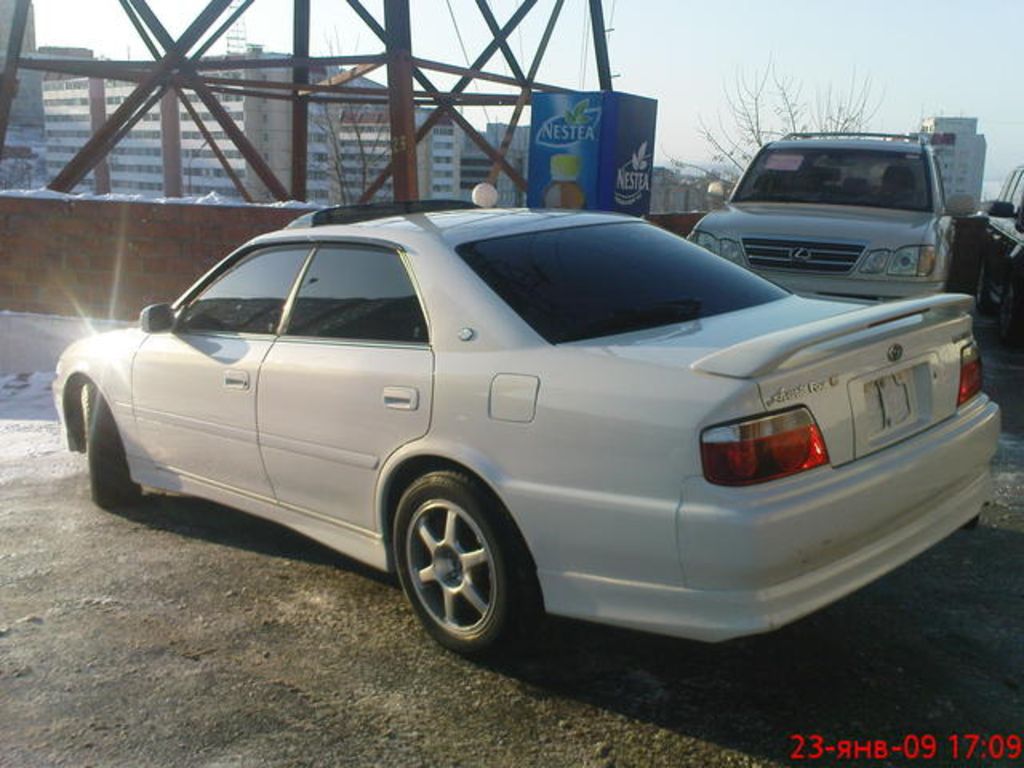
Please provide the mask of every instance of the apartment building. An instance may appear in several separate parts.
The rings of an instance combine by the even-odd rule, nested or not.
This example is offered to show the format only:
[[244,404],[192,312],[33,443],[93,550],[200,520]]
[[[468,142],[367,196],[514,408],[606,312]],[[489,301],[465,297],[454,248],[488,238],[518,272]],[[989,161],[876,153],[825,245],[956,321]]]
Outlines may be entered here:
[[940,169],[947,198],[956,195],[971,195],[976,201],[981,199],[986,151],[985,135],[977,133],[978,119],[973,117],[947,117],[935,116],[922,120],[921,131],[928,138]]
[[[307,200],[320,204],[354,204],[390,161],[390,123],[387,103],[338,104],[313,101],[310,105],[307,168]],[[180,131],[181,149],[181,194],[200,197],[211,192],[229,199],[240,197],[231,178],[186,110],[180,105],[170,121],[157,105],[119,142],[105,162],[110,191],[156,197],[167,194],[162,130]],[[134,89],[134,84],[83,78],[47,80],[43,88],[46,127],[47,171],[52,179],[86,142],[97,124],[94,114],[96,98],[101,101],[104,115],[113,112]],[[278,178],[286,185],[291,177],[291,105],[289,101],[223,92],[219,101]],[[460,138],[450,120],[441,120],[417,147],[420,198],[457,198],[459,188]],[[272,196],[199,99],[190,95],[190,101],[239,180],[256,200],[269,200]],[[226,80],[238,78],[271,82],[287,82],[292,74],[288,68],[265,68],[208,72],[210,76]],[[350,85],[386,93],[386,86],[366,78],[357,78]],[[392,200],[394,188],[390,179],[373,195],[375,200]],[[95,191],[97,175],[92,172],[75,191]],[[338,71],[313,72],[314,81],[324,82]],[[421,126],[431,112],[425,109],[416,111],[416,125]],[[247,57],[276,57],[250,46]]]
[[[156,104],[112,150],[107,158],[74,191],[79,192],[107,191],[155,197],[175,193],[165,176],[163,131],[178,130],[180,138],[180,192],[187,196],[200,196],[212,193],[228,198],[240,198],[236,185],[183,105],[170,95],[171,107],[161,115],[161,103]],[[135,90],[135,84],[128,82],[74,77],[49,79],[43,83],[47,174],[52,179],[88,141],[94,130]],[[238,94],[221,94],[220,103],[283,183],[290,179],[291,115],[289,102],[259,98]],[[226,160],[228,167],[256,200],[270,200],[269,192],[211,114],[194,95],[188,98]],[[253,77],[265,80],[284,80],[288,70],[226,70],[210,74],[227,78]],[[310,126],[309,155],[310,169],[326,152],[327,137],[315,126]],[[329,197],[328,183],[311,169],[308,185],[308,200],[327,204]],[[105,174],[109,176],[109,188],[95,180]]]

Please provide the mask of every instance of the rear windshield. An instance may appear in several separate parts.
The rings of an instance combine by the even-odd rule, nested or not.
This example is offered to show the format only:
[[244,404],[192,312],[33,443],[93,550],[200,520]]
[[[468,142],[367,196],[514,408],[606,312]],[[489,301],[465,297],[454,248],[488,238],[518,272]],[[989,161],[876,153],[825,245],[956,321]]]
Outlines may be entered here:
[[733,202],[754,201],[848,205],[915,210],[931,210],[932,205],[925,154],[917,152],[902,152],[855,149],[816,149],[781,148],[766,150],[757,156],[733,198]]
[[742,268],[657,227],[637,221],[544,231],[464,244],[456,249],[465,262],[526,322],[547,341],[554,344],[694,320],[786,298],[788,292]]

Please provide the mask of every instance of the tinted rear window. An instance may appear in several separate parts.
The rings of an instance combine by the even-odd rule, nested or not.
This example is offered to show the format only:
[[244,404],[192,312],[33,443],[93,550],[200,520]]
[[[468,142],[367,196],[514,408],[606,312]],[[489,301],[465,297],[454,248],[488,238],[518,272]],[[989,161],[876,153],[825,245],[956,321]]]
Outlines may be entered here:
[[711,316],[777,300],[789,295],[783,289],[662,229],[637,221],[545,231],[463,244],[457,249],[461,257],[517,314],[548,342],[557,343],[604,336]]

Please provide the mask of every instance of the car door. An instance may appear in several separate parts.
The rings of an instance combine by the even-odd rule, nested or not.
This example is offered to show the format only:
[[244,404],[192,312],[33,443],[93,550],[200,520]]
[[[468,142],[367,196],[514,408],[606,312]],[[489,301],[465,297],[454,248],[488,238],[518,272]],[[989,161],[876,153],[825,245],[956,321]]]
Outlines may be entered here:
[[424,313],[402,256],[391,248],[333,244],[319,247],[301,280],[284,330],[262,363],[258,389],[259,440],[263,461],[278,501],[294,508],[328,516],[365,529],[375,529],[373,497],[378,472],[385,459],[400,446],[426,433],[429,427],[433,362]]
[[307,245],[259,249],[242,257],[180,308],[173,331],[148,335],[135,357],[132,369],[133,406],[143,450],[154,463],[176,474],[272,499],[272,493],[261,463],[256,434],[256,385],[259,366],[277,335],[285,301],[312,248]]

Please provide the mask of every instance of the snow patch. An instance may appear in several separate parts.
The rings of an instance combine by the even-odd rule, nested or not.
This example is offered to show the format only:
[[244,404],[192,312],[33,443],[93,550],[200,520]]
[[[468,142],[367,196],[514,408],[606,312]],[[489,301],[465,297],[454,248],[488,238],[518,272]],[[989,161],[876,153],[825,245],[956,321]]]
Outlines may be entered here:
[[[52,397],[53,372],[38,372],[29,374],[0,376],[0,487],[20,478],[55,479],[78,475],[83,470],[83,457],[65,450]],[[25,461],[31,461],[31,471],[27,470]]]
[[57,414],[53,400],[52,387],[55,376],[53,372],[37,372],[28,374],[0,375],[0,420],[56,421]]
[[115,202],[133,202],[162,205],[197,205],[272,208],[314,210],[319,207],[306,202],[294,200],[269,203],[248,203],[238,198],[228,197],[212,191],[202,196],[178,197],[152,197],[139,193],[109,193],[100,195],[89,193],[63,193],[43,187],[35,189],[0,190],[0,197],[11,197],[49,200]]

